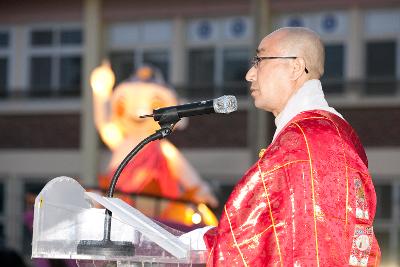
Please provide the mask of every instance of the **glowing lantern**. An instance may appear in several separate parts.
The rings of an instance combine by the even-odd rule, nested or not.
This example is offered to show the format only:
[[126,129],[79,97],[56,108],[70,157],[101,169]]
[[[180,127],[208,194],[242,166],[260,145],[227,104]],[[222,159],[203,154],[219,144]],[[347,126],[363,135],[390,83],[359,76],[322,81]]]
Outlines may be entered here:
[[[107,174],[99,178],[100,186],[106,189],[115,170],[128,153],[142,140],[161,127],[152,118],[140,119],[139,115],[151,114],[153,110],[162,107],[177,105],[178,101],[174,92],[156,79],[157,75],[153,69],[148,67],[140,68],[134,77],[121,83],[113,90],[115,77],[107,61],[100,66],[94,69],[91,75],[90,81],[93,91],[93,98],[95,121],[96,126],[104,143],[110,148],[112,155],[107,168]],[[182,198],[198,203],[207,203],[215,207],[218,202],[207,185],[175,146],[167,140],[154,141],[144,147],[126,167],[119,178],[115,189],[126,193],[144,193],[173,198]],[[182,203],[176,204],[172,203],[163,208],[157,216],[163,219],[188,225],[204,223],[215,225],[214,219],[215,215],[205,206],[195,210]],[[148,205],[143,205],[143,210],[136,202],[136,207],[146,213]]]
[[95,94],[103,98],[106,98],[110,96],[115,82],[115,76],[112,70],[111,69],[109,62],[105,61],[104,61],[101,66],[98,67],[93,70],[90,77],[90,83],[93,90]]

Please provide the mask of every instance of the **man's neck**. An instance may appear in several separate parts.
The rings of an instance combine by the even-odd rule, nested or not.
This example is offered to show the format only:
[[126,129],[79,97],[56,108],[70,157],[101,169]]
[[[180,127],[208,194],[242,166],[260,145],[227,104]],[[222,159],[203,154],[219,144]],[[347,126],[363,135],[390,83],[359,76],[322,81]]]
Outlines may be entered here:
[[310,79],[306,79],[302,78],[304,79],[298,79],[293,83],[291,93],[286,101],[285,105],[284,106],[281,110],[277,110],[273,111],[272,112],[275,118],[279,116],[279,115],[283,110],[287,104],[290,99],[299,91],[299,89],[303,87],[303,85]]

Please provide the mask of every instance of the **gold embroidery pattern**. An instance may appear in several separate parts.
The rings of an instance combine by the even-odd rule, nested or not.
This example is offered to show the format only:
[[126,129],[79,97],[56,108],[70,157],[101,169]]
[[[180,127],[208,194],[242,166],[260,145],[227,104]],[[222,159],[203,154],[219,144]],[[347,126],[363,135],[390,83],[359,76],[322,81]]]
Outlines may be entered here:
[[312,119],[327,119],[328,121],[328,118],[320,116],[317,116],[313,117],[309,117],[300,119],[293,122],[295,124],[297,124],[299,122]]
[[280,250],[280,246],[279,241],[276,230],[274,219],[272,213],[271,205],[270,202],[267,189],[265,183],[264,179],[264,175],[261,171],[261,169],[259,164],[258,162],[258,166],[259,172],[261,176],[264,188],[266,195],[267,201],[268,203],[270,216],[273,229],[277,245],[278,255],[279,253],[280,263],[281,267],[283,266],[282,255]]
[[316,248],[317,266],[319,267],[319,261],[318,242],[318,236],[317,229],[316,214],[315,205],[316,205],[315,201],[314,182],[313,173],[312,160],[309,145],[305,134],[302,128],[295,122],[294,124],[300,129],[303,135],[306,145],[309,157],[310,173],[311,177],[312,195],[313,206],[314,218],[314,222],[315,240]]
[[373,227],[360,224],[356,224],[355,226],[352,245],[351,251],[349,259],[349,265],[354,266],[368,266],[368,261],[372,247],[373,239]]
[[235,245],[237,248],[242,258],[243,262],[246,267],[248,266],[240,249],[234,234],[231,223],[228,212],[227,213],[226,206],[224,206],[225,213],[228,220],[228,224],[229,222],[231,232]]
[[211,258],[214,251],[215,245],[216,244],[214,244],[209,254],[207,261],[206,266],[209,266],[209,262]]
[[263,173],[260,169],[260,173],[262,173],[264,175],[269,174],[275,171],[287,166],[288,165],[300,162],[309,162],[309,160],[294,160],[296,161],[291,161],[281,165],[275,167],[271,169],[264,172]]
[[259,158],[263,157],[264,153],[265,155],[266,149],[261,149],[259,153]]
[[259,233],[248,239],[243,241],[244,242],[239,243],[238,246],[242,246],[251,242],[259,243],[259,238],[267,231],[273,226],[271,225],[269,226],[264,230],[260,233]]
[[366,200],[365,190],[363,185],[362,180],[357,177],[355,178],[354,179],[354,183],[356,194],[356,199],[355,203],[356,209],[356,218],[359,219],[369,220],[368,204]]

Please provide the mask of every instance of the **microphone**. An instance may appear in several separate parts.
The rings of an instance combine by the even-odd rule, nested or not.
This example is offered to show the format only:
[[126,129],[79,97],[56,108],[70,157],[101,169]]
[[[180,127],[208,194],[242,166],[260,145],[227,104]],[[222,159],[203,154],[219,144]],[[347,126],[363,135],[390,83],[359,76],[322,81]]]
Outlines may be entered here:
[[156,121],[159,121],[167,116],[169,117],[173,116],[179,119],[186,117],[206,114],[215,113],[229,114],[230,113],[237,110],[237,101],[235,96],[231,95],[226,95],[215,99],[196,102],[174,106],[166,107],[153,110],[153,114],[140,116],[140,118],[151,117]]

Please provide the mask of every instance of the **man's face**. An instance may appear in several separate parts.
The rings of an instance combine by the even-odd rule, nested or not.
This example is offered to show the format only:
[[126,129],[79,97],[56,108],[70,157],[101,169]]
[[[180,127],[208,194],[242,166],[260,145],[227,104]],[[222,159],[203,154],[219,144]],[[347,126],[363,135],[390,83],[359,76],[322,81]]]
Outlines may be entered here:
[[[276,116],[280,113],[285,106],[292,93],[292,85],[290,75],[291,59],[265,59],[250,68],[246,75],[246,81],[251,82],[250,93],[254,100],[255,105],[257,108],[272,112]],[[257,56],[262,57],[294,56],[279,49],[279,42],[276,35],[269,35],[262,40],[257,50]]]

